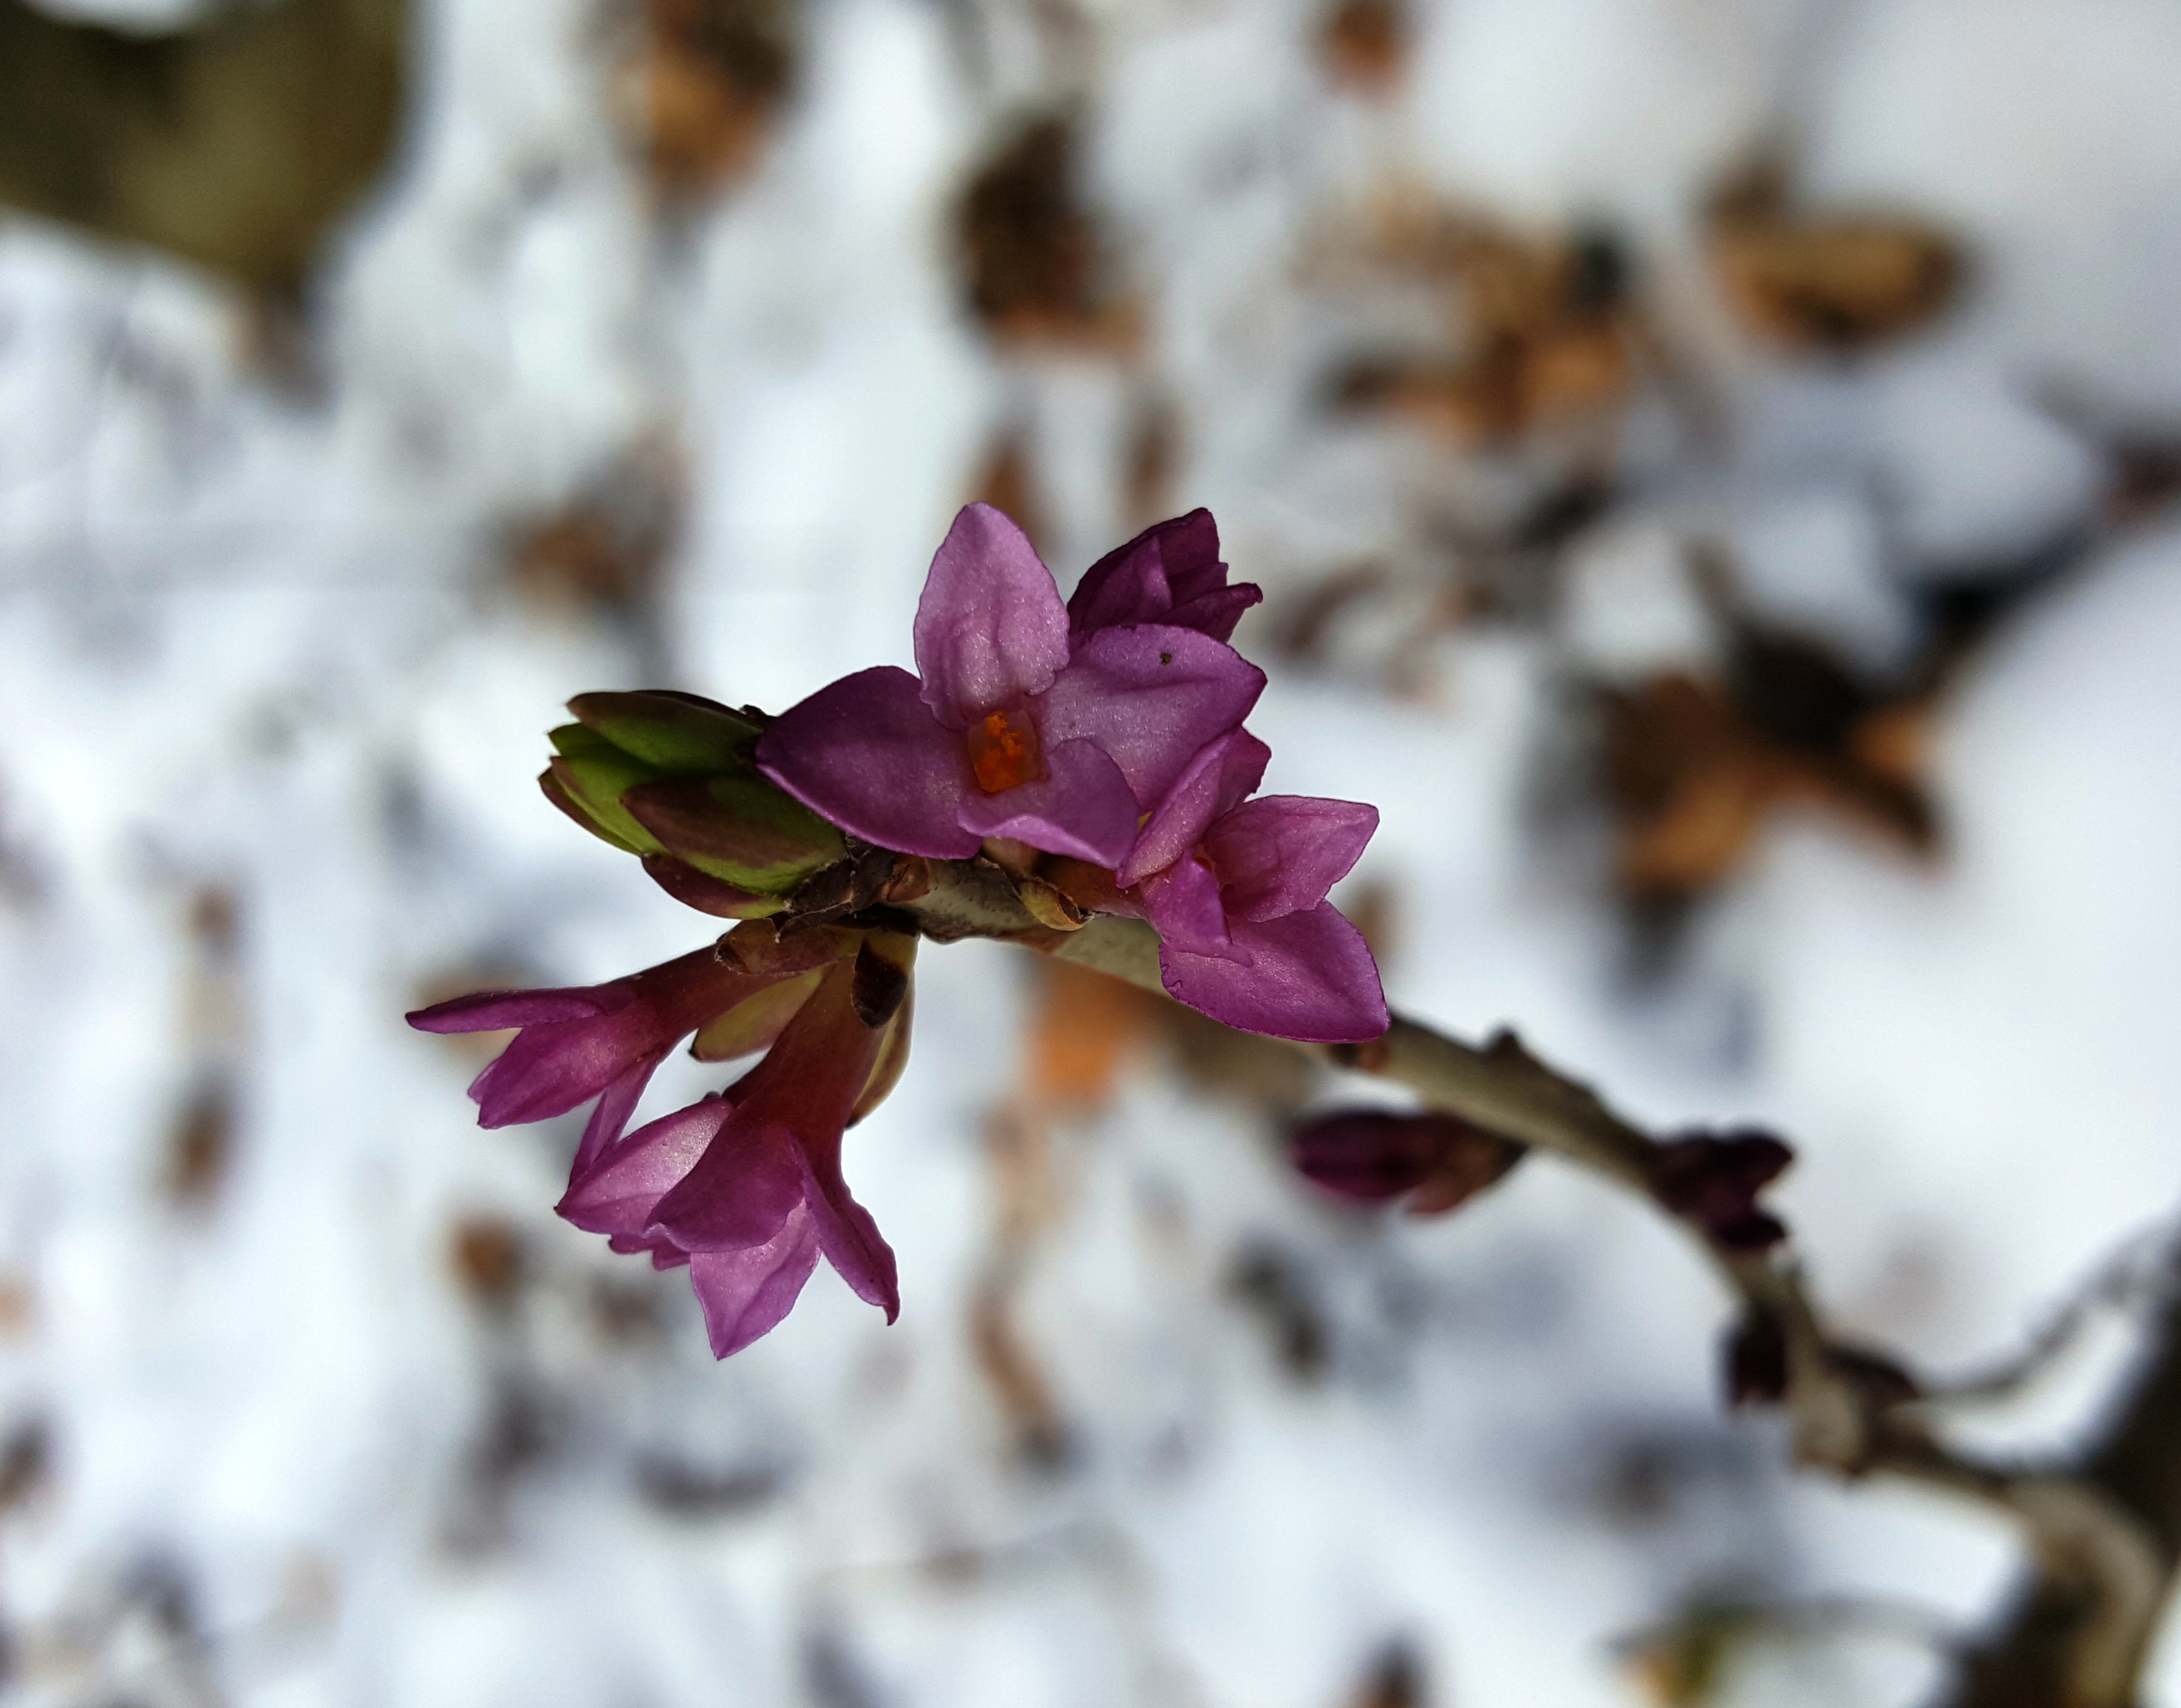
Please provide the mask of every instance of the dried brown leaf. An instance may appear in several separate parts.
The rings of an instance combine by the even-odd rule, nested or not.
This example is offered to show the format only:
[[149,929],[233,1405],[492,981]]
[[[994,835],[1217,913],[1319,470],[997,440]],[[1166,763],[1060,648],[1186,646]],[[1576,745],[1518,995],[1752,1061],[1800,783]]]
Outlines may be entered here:
[[1963,271],[1958,249],[1945,234],[1914,219],[1847,215],[1797,219],[1727,221],[1714,229],[1711,240],[1712,263],[1728,301],[1745,326],[1756,335],[1792,349],[1848,349],[1896,337],[1928,322],[1952,300]]
[[1407,65],[1411,44],[1409,18],[1400,0],[1339,0],[1325,16],[1319,36],[1320,53],[1328,77],[1334,85],[1367,96],[1383,97],[1396,91]]
[[756,163],[796,80],[795,11],[789,0],[648,0],[649,40],[634,68],[633,88],[625,93],[654,186],[671,196],[711,196],[746,176]]
[[408,17],[404,0],[285,0],[280,4],[221,7],[205,22],[179,32],[150,35],[58,19],[23,0],[0,0],[0,201],[113,239],[151,245],[267,293],[296,297],[326,236],[378,175],[394,143],[401,107]]
[[1033,118],[1006,135],[972,174],[957,207],[954,223],[968,306],[991,337],[1003,344],[1132,353],[1141,337],[1140,310],[1121,295],[1113,276],[1109,243],[1080,189],[1078,125],[1068,115],[1051,113]]

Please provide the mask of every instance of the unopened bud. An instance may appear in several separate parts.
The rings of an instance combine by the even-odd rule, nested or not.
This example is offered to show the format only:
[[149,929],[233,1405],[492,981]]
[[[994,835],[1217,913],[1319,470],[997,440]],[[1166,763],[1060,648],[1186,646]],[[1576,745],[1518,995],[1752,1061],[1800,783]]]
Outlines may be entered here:
[[580,694],[567,704],[580,722],[616,747],[659,774],[687,776],[750,770],[750,753],[761,730],[757,724],[716,702],[671,691]]
[[840,859],[844,847],[838,831],[759,776],[725,774],[643,782],[623,793],[621,807],[658,845],[697,869],[737,888],[759,894],[785,895],[811,874]]
[[1527,1152],[1524,1145],[1447,1114],[1350,1110],[1317,1118],[1300,1127],[1291,1138],[1291,1153],[1301,1174],[1327,1192],[1365,1203],[1385,1203],[1411,1193],[1413,1214],[1440,1214],[1451,1210],[1505,1176]]

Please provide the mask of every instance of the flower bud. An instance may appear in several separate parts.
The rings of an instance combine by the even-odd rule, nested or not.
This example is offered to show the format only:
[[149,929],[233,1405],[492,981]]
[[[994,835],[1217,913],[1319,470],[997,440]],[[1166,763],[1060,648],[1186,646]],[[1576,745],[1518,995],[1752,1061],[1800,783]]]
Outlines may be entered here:
[[[539,783],[553,803],[613,846],[648,858],[647,868],[670,893],[692,892],[691,906],[735,917],[775,911],[774,901],[844,853],[840,833],[758,774],[750,757],[761,726],[752,718],[694,697],[664,691],[583,694],[569,703],[580,721],[550,732],[556,754]],[[676,880],[687,871],[715,881],[740,896]]]
[[1301,1125],[1290,1138],[1291,1154],[1300,1172],[1325,1192],[1362,1203],[1386,1203],[1412,1193],[1408,1207],[1413,1214],[1433,1215],[1451,1210],[1505,1175],[1526,1152],[1524,1145],[1441,1112],[1405,1114],[1379,1110],[1347,1110],[1323,1116]]
[[842,859],[845,847],[838,831],[754,773],[725,773],[700,777],[682,777],[639,783],[621,796],[621,807],[664,849],[698,870],[743,890],[785,896],[813,873]]
[[748,771],[760,726],[756,721],[710,701],[668,690],[629,692],[592,692],[577,696],[567,706],[581,723],[631,758],[661,774],[703,775],[718,772]]

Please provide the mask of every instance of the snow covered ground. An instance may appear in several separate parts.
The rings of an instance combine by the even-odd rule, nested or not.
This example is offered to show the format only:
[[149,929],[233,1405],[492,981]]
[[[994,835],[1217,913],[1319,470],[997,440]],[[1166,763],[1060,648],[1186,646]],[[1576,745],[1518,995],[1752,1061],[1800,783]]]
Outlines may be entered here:
[[[552,1219],[571,1130],[478,1132],[461,1090],[482,1059],[399,1017],[467,982],[587,983],[681,952],[710,934],[537,796],[543,733],[577,691],[661,684],[779,707],[850,668],[903,660],[925,560],[1004,427],[1024,421],[1062,581],[1129,532],[1124,421],[1148,383],[1179,419],[1173,506],[1213,505],[1238,573],[1292,598],[1328,563],[1414,558],[1434,525],[1532,477],[1516,459],[1449,455],[1312,404],[1340,317],[1296,280],[1313,221],[1394,179],[1522,220],[1612,222],[1702,365],[1725,430],[1626,427],[1625,495],[1570,543],[1571,591],[1554,614],[1427,633],[1387,686],[1411,607],[1356,617],[1313,669],[1275,657],[1267,609],[1237,636],[1269,665],[1270,788],[1375,801],[1384,825],[1356,882],[1390,898],[1394,1004],[1468,1034],[1505,1023],[1647,1121],[1765,1121],[1800,1149],[1777,1199],[1841,1319],[1947,1372],[2012,1349],[2100,1259],[2181,1200],[2181,518],[2153,509],[2104,525],[2114,444],[2181,436],[2181,15],[2152,0],[1440,0],[1395,96],[1329,90],[1297,0],[1087,6],[1070,59],[1003,5],[813,0],[801,96],[748,183],[672,228],[654,219],[610,125],[594,13],[576,0],[438,0],[420,8],[408,157],[329,263],[323,388],[270,381],[243,359],[234,302],[179,268],[19,222],[0,229],[0,1689],[25,1703],[1062,1708],[1614,1704],[1648,1700],[1622,1639],[1713,1606],[1819,1609],[1737,1640],[1719,1701],[1913,1703],[1940,1675],[1931,1637],[1991,1610],[2016,1562],[2002,1531],[1916,1493],[1793,1476],[1774,1419],[1721,1413],[1714,1367],[1726,1300],[1655,1215],[1544,1161],[1447,1220],[1387,1220],[1328,1209],[1287,1174],[1261,1116],[1145,1053],[1095,1116],[1024,1103],[1030,968],[988,944],[925,953],[910,1074],[849,1144],[850,1177],[902,1256],[903,1318],[890,1330],[826,1273],[769,1340],[715,1366],[686,1290]],[[1813,810],[1776,814],[1658,980],[1629,980],[1595,813],[1541,811],[1571,673],[1703,664],[1717,647],[1676,543],[1701,531],[1735,541],[1753,600],[1880,668],[1918,643],[1919,589],[2077,543],[1947,686],[1927,773],[1946,851],[1923,865]],[[1697,199],[1742,150],[1785,137],[1810,201],[1910,209],[1966,245],[1966,295],[1930,328],[1849,360],[1779,354],[1737,331],[1698,260]],[[946,222],[963,174],[1015,102],[1074,90],[1085,102],[1090,176],[1147,303],[1135,377],[1096,353],[997,354],[958,311]],[[650,605],[621,618],[511,581],[508,541],[661,437],[678,446],[687,510]],[[2068,1440],[2125,1346],[2106,1336],[2037,1403],[1976,1426],[2004,1444]],[[1002,1391],[988,1334],[994,1289],[1042,1400]],[[683,1062],[645,1105],[662,1111],[709,1082]],[[2150,1700],[2181,1705],[2181,1651],[2167,1654]]]

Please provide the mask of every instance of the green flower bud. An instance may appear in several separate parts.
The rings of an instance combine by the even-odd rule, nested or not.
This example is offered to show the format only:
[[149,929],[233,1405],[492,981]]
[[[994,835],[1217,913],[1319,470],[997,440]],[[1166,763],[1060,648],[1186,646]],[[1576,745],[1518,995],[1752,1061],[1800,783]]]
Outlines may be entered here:
[[623,753],[643,764],[655,775],[687,776],[751,772],[750,753],[761,730],[756,723],[715,702],[665,690],[629,692],[594,692],[579,695],[567,703],[578,720]]
[[739,889],[766,895],[786,895],[812,873],[845,857],[845,847],[839,831],[759,776],[726,774],[644,782],[624,791],[620,805],[642,833],[691,866]]

